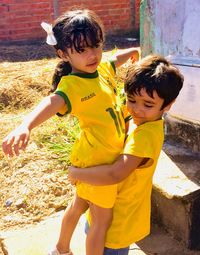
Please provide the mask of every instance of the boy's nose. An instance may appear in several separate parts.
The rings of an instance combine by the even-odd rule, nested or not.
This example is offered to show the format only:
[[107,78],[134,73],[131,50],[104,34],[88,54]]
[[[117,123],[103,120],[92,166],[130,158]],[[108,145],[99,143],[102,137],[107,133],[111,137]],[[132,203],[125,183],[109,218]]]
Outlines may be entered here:
[[138,105],[134,105],[133,110],[134,113],[138,114],[140,111],[140,107]]

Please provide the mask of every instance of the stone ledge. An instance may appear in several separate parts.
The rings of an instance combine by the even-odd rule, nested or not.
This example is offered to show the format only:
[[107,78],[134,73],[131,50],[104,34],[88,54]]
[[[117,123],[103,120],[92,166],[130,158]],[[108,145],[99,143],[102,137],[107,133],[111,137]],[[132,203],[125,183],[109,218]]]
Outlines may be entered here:
[[152,217],[155,222],[161,225],[177,239],[183,241],[189,249],[200,249],[200,231],[199,227],[200,223],[200,188],[199,184],[200,178],[199,173],[200,165],[199,156],[195,157],[186,150],[169,144],[165,144],[164,148],[167,152],[166,154],[163,150],[160,156],[153,180],[152,205]]
[[167,114],[165,117],[165,129],[166,127],[165,133],[166,139],[174,141],[188,147],[192,149],[193,152],[200,152],[200,123],[196,121],[189,120],[173,115]]

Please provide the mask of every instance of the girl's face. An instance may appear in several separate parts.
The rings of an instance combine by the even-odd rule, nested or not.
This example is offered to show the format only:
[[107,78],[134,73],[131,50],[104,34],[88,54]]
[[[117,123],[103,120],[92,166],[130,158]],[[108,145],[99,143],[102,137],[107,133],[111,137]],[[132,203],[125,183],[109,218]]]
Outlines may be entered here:
[[140,94],[128,95],[127,98],[127,108],[130,114],[132,115],[134,123],[138,126],[145,123],[146,122],[155,121],[161,119],[164,112],[169,110],[171,105],[171,104],[167,106],[163,109],[161,110],[164,100],[165,99],[160,98],[155,90],[153,93],[153,98],[149,96],[144,88],[140,90]]
[[69,61],[70,64],[72,68],[72,72],[79,73],[94,73],[96,70],[101,60],[102,56],[102,44],[101,44],[97,47],[84,47],[82,52],[78,53],[74,48],[70,49],[67,50],[67,54],[65,51],[58,55],[65,61]]

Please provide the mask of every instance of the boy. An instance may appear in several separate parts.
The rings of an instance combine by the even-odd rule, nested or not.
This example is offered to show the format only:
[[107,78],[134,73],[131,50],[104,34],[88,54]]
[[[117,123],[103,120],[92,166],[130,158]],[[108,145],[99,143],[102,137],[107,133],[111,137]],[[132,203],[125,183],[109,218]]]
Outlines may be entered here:
[[176,67],[172,66],[163,56],[153,55],[146,57],[137,63],[129,70],[125,83],[125,91],[127,95],[127,108],[133,119],[134,127],[126,140],[123,152],[116,161],[109,165],[102,165],[83,169],[81,168],[70,167],[69,172],[69,178],[73,181],[83,181],[95,185],[106,185],[118,183],[117,196],[113,210],[113,221],[107,233],[105,246],[104,255],[113,254],[128,254],[128,250],[129,245],[140,240],[150,233],[150,212],[152,183],[152,179],[163,143],[164,139],[164,122],[162,118],[163,114],[168,111],[178,95],[183,85],[183,77]]

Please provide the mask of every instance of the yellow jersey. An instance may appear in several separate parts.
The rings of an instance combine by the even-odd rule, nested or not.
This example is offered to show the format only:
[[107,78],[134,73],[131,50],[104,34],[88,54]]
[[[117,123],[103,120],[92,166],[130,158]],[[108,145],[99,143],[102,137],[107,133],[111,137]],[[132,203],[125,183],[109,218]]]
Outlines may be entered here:
[[126,141],[123,153],[140,157],[149,158],[148,162],[144,165],[133,171],[130,176],[120,183],[118,184],[116,200],[113,211],[113,221],[107,233],[105,247],[116,249],[126,247],[140,240],[150,233],[151,194],[152,188],[152,179],[163,143],[164,139],[164,135],[163,120],[159,120],[157,121],[144,123],[136,128],[128,137]]
[[[60,114],[69,113],[78,118],[81,131],[73,147],[71,155],[71,163],[75,166],[82,168],[101,164],[108,164],[113,162],[120,153],[124,145],[125,129],[124,118],[121,109],[121,104],[117,92],[116,84],[114,79],[115,73],[115,68],[113,62],[101,62],[96,72],[91,74],[79,73],[72,73],[62,78],[55,93],[63,97],[66,103],[66,108],[61,110]],[[83,183],[77,183],[77,194],[81,197],[102,207],[109,208],[113,207],[116,196],[117,189],[117,185],[99,186],[94,186]]]

